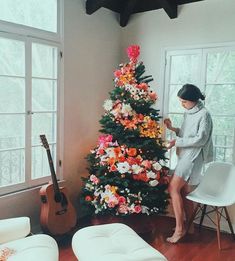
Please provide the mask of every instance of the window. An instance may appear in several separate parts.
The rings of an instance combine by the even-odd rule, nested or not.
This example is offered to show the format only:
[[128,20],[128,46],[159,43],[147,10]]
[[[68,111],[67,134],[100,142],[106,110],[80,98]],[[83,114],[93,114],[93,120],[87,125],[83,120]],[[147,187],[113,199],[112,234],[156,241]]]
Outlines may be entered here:
[[38,0],[1,0],[0,16],[0,20],[13,23],[31,27],[39,29],[56,33],[57,31],[57,0],[48,0],[44,1]]
[[[191,83],[197,85],[206,96],[205,105],[209,110],[213,119],[214,128],[213,132],[214,152],[214,160],[232,162],[235,149],[235,136],[234,138],[235,127],[235,46],[225,46],[206,48],[199,48],[187,50],[171,51],[166,53],[165,93],[165,103],[164,114],[169,116],[172,120],[175,126],[180,126],[183,118],[183,110],[177,98],[177,93],[184,83]],[[170,166],[172,169],[176,165],[176,160],[174,151],[172,151]],[[171,139],[172,133],[167,132],[167,139]]]
[[[56,161],[59,157],[58,145],[59,135],[58,120],[60,112],[59,108],[60,70],[60,44],[57,33],[54,34],[54,42],[47,38],[47,32],[40,31],[40,37],[36,38],[37,31],[32,28],[25,34],[19,35],[17,30],[19,25],[11,24],[11,32],[0,32],[0,140],[0,194],[8,193],[38,185],[47,182],[50,177],[50,171],[46,151],[41,145],[39,134],[45,134],[49,143],[52,156],[56,169]],[[26,1],[13,1],[3,0],[3,8],[6,12],[0,11],[0,19],[4,19],[11,22],[25,24],[23,21],[28,21],[27,25],[45,30],[57,31],[57,15],[53,13],[50,17],[52,21],[39,24],[36,17],[42,17],[42,13],[45,8],[53,7],[52,11],[57,9],[57,1],[49,0],[45,7],[43,1],[38,1],[34,0]],[[15,13],[15,17],[12,7],[14,2],[19,2],[19,8]],[[31,11],[35,12],[35,21],[27,17]],[[28,36],[31,31],[34,37]]]

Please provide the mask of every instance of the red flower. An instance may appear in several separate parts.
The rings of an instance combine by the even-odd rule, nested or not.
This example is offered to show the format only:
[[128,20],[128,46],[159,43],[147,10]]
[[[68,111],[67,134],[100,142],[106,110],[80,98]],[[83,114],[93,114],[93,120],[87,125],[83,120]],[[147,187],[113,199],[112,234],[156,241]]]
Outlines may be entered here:
[[132,156],[130,157],[136,156],[137,152],[136,148],[130,148],[126,150],[128,151],[127,152],[128,156]]
[[147,83],[141,83],[136,86],[138,87],[136,88],[141,89],[146,91],[148,88],[148,87]]
[[140,205],[136,205],[134,208],[135,213],[139,213],[143,210],[142,209]]
[[118,203],[121,205],[126,203],[126,198],[122,196],[121,195],[118,199]]
[[116,171],[117,169],[115,165],[111,165],[110,167],[110,171]]
[[130,60],[134,62],[136,62],[138,57],[140,53],[140,47],[137,45],[132,45],[128,47],[127,50],[127,54]]
[[85,197],[85,201],[92,201],[92,197],[88,195]]

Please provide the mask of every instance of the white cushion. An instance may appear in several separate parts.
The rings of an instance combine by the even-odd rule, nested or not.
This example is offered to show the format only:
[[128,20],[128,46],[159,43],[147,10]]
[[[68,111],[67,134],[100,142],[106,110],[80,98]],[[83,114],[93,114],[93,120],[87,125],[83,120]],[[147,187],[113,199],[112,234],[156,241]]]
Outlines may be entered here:
[[0,245],[0,250],[3,249],[7,248],[11,249],[15,251],[16,252],[7,259],[9,261],[57,261],[59,260],[58,247],[56,241],[51,237],[47,235],[41,234],[39,234],[16,240],[3,244]]
[[119,223],[111,223],[113,224],[108,224],[91,226],[83,228],[77,231],[74,235],[72,241],[72,248],[77,258],[81,261],[148,261],[167,261],[167,259],[159,252],[142,239],[135,231],[126,225]]
[[30,233],[30,219],[27,217],[19,217],[15,218],[11,218],[5,219],[0,220],[0,243],[1,243],[10,242],[8,241],[14,240],[25,237],[26,236]]

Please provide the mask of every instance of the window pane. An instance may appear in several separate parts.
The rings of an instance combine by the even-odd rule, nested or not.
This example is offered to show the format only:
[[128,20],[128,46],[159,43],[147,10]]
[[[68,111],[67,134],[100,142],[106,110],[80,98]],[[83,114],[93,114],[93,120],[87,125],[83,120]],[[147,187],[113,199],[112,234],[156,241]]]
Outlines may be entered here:
[[199,56],[194,54],[189,54],[187,55],[172,56],[171,59],[170,78],[170,83],[176,84],[180,84],[191,83],[196,82],[198,74],[198,68]]
[[24,147],[25,145],[25,140],[24,136],[25,128],[25,115],[0,115],[0,150],[3,149],[14,149],[20,147]]
[[184,112],[184,108],[182,107],[178,97],[177,94],[179,90],[182,86],[183,85],[170,85],[169,88],[169,112],[172,113],[182,113]]
[[32,47],[32,75],[33,77],[37,77],[55,79],[57,78],[57,49],[58,48],[45,45],[37,44],[33,44]]
[[213,53],[209,53],[207,59],[208,57],[207,64],[207,83],[228,83],[235,82],[235,51],[223,51],[225,52]]
[[230,136],[230,137],[234,135],[235,123],[235,117],[218,117],[212,116],[213,124],[213,135],[219,135],[226,136]]
[[[22,76],[22,78],[25,74],[25,50],[24,43],[16,40],[14,40],[3,38],[0,37],[0,75],[17,76]],[[0,9],[0,13],[2,11],[1,7]]]
[[32,88],[32,105],[33,111],[47,111],[56,110],[57,102],[57,81],[51,80],[45,80],[33,79]]
[[25,142],[24,137],[25,119],[25,115],[0,115],[0,186],[4,186],[18,183],[24,181],[25,160],[25,153],[24,146]]
[[[48,161],[47,154],[46,150],[41,146],[37,146],[32,148],[32,178],[34,179],[51,175],[50,169]],[[56,145],[53,144],[52,147],[50,144],[50,149],[51,155],[53,159],[53,163],[55,171],[56,171],[56,163],[55,165],[56,159]]]
[[[25,150],[23,149],[14,149],[16,150],[4,151],[0,150],[0,187],[19,183],[24,182],[25,180],[24,174],[25,170]],[[0,138],[0,142],[1,144],[1,140]]]
[[235,117],[212,117],[214,126],[213,131],[214,154],[214,160],[219,160],[232,162],[233,152],[234,137],[235,127]]
[[25,112],[25,81],[24,79],[5,77],[1,77],[0,75],[0,113],[9,112],[7,113],[12,112],[10,113],[17,112]]
[[206,86],[206,106],[210,111],[213,114],[234,115],[235,107],[235,85],[208,85],[210,86]]
[[57,0],[48,0],[44,1],[38,0],[1,0],[0,16],[0,20],[11,22],[32,27],[52,32],[57,32]]
[[40,141],[39,135],[44,134],[45,134],[48,141],[48,143],[52,143],[56,142],[56,114],[54,113],[34,113],[32,119],[32,145],[37,145],[41,142]]

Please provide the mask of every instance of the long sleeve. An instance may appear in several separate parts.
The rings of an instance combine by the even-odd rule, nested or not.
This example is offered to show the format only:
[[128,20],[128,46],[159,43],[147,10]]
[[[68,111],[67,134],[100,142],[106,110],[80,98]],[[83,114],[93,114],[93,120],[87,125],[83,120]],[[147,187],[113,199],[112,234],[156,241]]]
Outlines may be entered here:
[[176,147],[202,147],[206,144],[208,140],[211,135],[212,129],[212,121],[209,113],[207,111],[202,117],[199,122],[198,129],[196,135],[192,136],[189,134],[188,136],[186,132],[184,136],[183,134],[183,137],[177,137],[176,140]]

